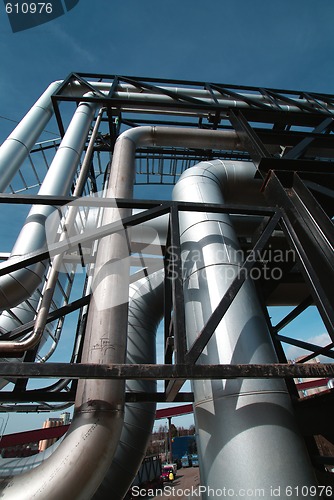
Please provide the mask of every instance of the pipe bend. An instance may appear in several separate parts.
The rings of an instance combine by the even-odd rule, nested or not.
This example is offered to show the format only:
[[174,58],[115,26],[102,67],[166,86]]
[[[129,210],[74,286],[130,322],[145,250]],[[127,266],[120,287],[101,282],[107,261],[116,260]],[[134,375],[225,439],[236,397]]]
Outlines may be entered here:
[[[118,445],[111,465],[101,485],[94,495],[94,500],[103,499],[112,491],[114,500],[122,498],[130,486],[145,455],[147,444],[155,418],[155,403],[127,403],[125,407],[124,423]],[[156,344],[155,335],[163,310],[163,271],[161,270],[130,285],[130,290],[127,363],[155,363]],[[0,459],[0,464],[3,471],[2,476],[16,476],[24,472],[28,475],[21,476],[30,483],[34,469],[41,466],[48,457],[52,460],[52,456],[60,444],[59,440],[54,446],[34,456],[16,459]],[[127,391],[153,392],[157,389],[155,381],[137,380],[131,380],[127,382]],[[81,414],[86,413],[82,418],[89,419],[88,413],[94,413],[92,404],[88,412],[81,408]],[[21,481],[19,477],[15,480],[7,478],[2,480],[16,485],[16,481]]]
[[[262,183],[261,179],[255,179],[256,167],[252,162],[244,161],[233,162],[233,161],[218,160],[205,161],[201,162],[195,166],[183,172],[173,191],[175,199],[189,201],[189,190],[191,185],[198,191],[202,191],[202,185],[205,192],[208,187],[215,191],[214,198],[211,198],[211,202],[218,203],[221,198],[221,193],[223,193],[225,203],[237,203],[255,205],[266,205],[266,201],[260,190]],[[203,194],[203,202],[204,196],[208,196]]]
[[124,140],[128,140],[132,141],[135,147],[137,147],[146,144],[152,144],[154,135],[154,131],[155,127],[151,126],[141,126],[125,130],[123,133],[119,135],[116,141],[118,145]]
[[44,274],[46,267],[45,262],[41,262],[27,268],[22,269],[4,276],[0,281],[0,310],[2,311],[14,308],[32,296],[32,295],[41,283],[43,274]]

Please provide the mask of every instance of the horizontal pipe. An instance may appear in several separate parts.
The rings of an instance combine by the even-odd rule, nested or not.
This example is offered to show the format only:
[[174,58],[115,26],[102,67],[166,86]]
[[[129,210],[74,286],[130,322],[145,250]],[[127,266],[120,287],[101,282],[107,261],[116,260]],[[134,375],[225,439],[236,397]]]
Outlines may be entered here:
[[[131,107],[131,102],[155,103],[155,109],[158,104],[170,104],[175,103],[175,98],[182,104],[182,96],[190,97],[194,99],[193,104],[199,106],[217,105],[224,108],[232,108],[247,109],[252,106],[248,101],[261,104],[269,110],[276,110],[277,108],[270,98],[262,94],[256,94],[237,92],[240,96],[240,100],[237,96],[224,96],[223,98],[221,93],[215,90],[212,93],[204,89],[195,89],[183,87],[161,86],[162,94],[154,93],[151,90],[139,89],[128,84],[118,84],[116,91],[113,92],[112,99],[126,99]],[[292,102],[291,104],[285,104],[283,100],[280,103],[280,110],[286,112],[302,112],[299,106],[310,106],[310,104],[306,99],[293,97],[289,96]],[[94,88],[107,95],[111,88],[112,83],[106,82],[89,82]],[[82,94],[84,87],[81,83],[76,81],[68,85],[73,96]],[[334,107],[326,103],[327,108],[329,113],[334,113]],[[175,94],[175,97],[167,95],[164,91]],[[127,105],[125,103],[123,109],[126,109]],[[192,104],[185,100],[184,103]]]
[[[0,171],[0,191],[5,190],[16,172],[27,156],[52,115],[53,111],[51,96],[57,92],[63,84],[63,81],[55,81],[50,85],[0,148]],[[183,95],[198,100],[197,106],[202,103],[204,107],[212,104],[227,108],[247,108],[251,106],[244,99],[259,103],[271,109],[277,109],[269,98],[261,94],[250,94],[239,92],[241,98],[227,97],[222,98],[221,93],[215,90],[209,92],[208,90],[168,86],[161,86],[162,94],[148,93],[151,91],[139,90],[130,84],[118,84],[117,88],[113,95],[113,99],[127,99],[128,105],[124,104],[124,109],[131,110],[131,102],[137,101],[135,111],[142,101],[145,105],[142,111],[151,112],[147,108],[147,104],[152,102],[152,113],[158,104],[164,105],[169,104],[170,110],[177,114],[186,114],[191,112],[180,111],[179,107],[171,108],[175,100],[162,92],[171,92],[181,99]],[[62,91],[62,96],[75,98],[82,97],[87,91],[87,87],[80,82],[75,81],[68,84]],[[297,104],[286,104],[280,103],[280,109],[285,112],[300,112],[298,105],[309,105],[308,100],[297,98],[290,99]],[[112,83],[92,81],[88,83],[99,92],[107,96],[111,89]],[[326,103],[327,108],[329,113],[334,113],[334,108]]]
[[[136,474],[144,456],[155,418],[156,403],[127,403],[125,407],[124,425],[119,443],[117,447],[113,461],[101,485],[95,494],[94,499],[104,498],[112,491],[114,500],[123,498]],[[156,331],[163,311],[163,272],[157,272],[154,276],[146,277],[130,286],[130,291],[127,359],[127,364],[138,363],[154,363],[156,358]],[[43,461],[51,455],[56,447],[51,447],[35,456],[13,459],[0,459],[0,476],[17,475],[41,465]],[[152,393],[156,392],[156,381],[132,380],[126,384],[127,391],[132,392]]]

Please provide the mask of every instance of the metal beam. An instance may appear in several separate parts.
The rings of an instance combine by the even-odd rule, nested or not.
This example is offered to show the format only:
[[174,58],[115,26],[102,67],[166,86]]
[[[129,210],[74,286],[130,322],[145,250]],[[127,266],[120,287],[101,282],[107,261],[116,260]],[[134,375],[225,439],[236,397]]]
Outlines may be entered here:
[[329,117],[324,120],[316,127],[314,129],[311,134],[306,137],[295,146],[286,153],[283,157],[283,159],[297,159],[301,157],[314,140],[314,136],[312,134],[317,134],[322,133],[331,129],[333,125],[333,117]]
[[86,379],[127,379],[164,380],[185,379],[189,380],[212,379],[251,378],[279,378],[292,377],[311,378],[334,377],[334,364],[275,364],[201,365],[192,365],[188,364],[174,365],[144,364],[145,365],[107,364],[36,363],[10,363],[0,362],[0,377],[9,378],[51,378]]
[[334,280],[333,227],[331,222],[317,201],[311,195],[307,189],[302,187],[299,178],[291,173],[292,186],[285,187],[273,170],[267,180],[264,193],[268,201],[281,207],[283,216],[281,226],[297,256],[301,265],[301,271],[307,284],[309,285],[313,298],[331,338],[334,342],[334,317],[333,284]]
[[185,358],[188,363],[195,363],[210,339],[218,325],[245,281],[250,271],[256,263],[257,259],[280,220],[281,216],[280,212],[278,210],[272,217],[267,224],[255,245],[242,266],[239,270],[237,276],[229,287],[215,310],[214,310],[206,324],[193,344],[187,353]]

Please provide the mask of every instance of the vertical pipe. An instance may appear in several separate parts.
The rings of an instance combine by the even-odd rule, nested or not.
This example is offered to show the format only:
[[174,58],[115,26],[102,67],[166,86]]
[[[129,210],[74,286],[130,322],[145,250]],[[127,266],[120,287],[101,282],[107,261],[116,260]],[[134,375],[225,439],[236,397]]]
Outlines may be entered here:
[[[29,498],[55,500],[73,500],[85,500],[91,498],[105,476],[113,456],[121,434],[124,414],[125,382],[117,380],[80,380],[78,384],[73,421],[62,445],[58,447],[54,454],[37,469],[17,477],[4,480],[0,487],[3,496],[8,499],[23,500]],[[124,230],[104,238],[99,242],[93,280],[93,295],[89,306],[82,359],[83,363],[103,364],[124,363],[126,356],[127,322],[129,283],[129,257],[128,236]],[[134,174],[133,162],[117,163],[119,144],[115,149],[111,173],[106,192],[107,197],[132,197]],[[129,210],[119,211],[113,208],[104,209],[102,224],[107,224],[128,215]],[[112,274],[109,267],[116,261],[120,265],[112,266]],[[133,143],[130,150],[136,150]]]
[[[155,418],[156,403],[138,403],[127,403],[125,406],[124,423],[120,439],[112,463],[102,483],[94,496],[92,500],[103,500],[110,497],[112,491],[112,500],[122,500],[125,496],[132,483],[143,460],[151,433]],[[128,325],[127,363],[132,364],[156,363],[156,331],[163,314],[163,272],[160,271],[142,279],[130,286],[129,318]],[[128,380],[126,386],[127,391],[147,393],[156,391],[156,381],[148,380]]]
[[[270,498],[273,488],[280,488],[282,498],[288,498],[286,487],[309,487],[316,483],[302,439],[299,435],[295,423],[289,395],[284,382],[280,380],[237,379],[233,380],[193,381],[193,388],[195,401],[194,410],[199,443],[199,452],[202,484],[206,487],[202,494],[203,499],[209,498],[212,491],[218,491],[224,488],[232,494],[250,499],[256,496],[256,491],[263,493],[263,497]],[[227,214],[191,213],[181,212],[180,217],[181,246],[184,269],[184,284],[186,323],[188,347],[192,344],[231,283],[243,261],[238,241]],[[278,362],[252,281],[248,277],[198,361],[201,364],[226,364],[269,363]],[[255,172],[255,167],[251,163],[215,161],[202,163],[183,173],[172,194],[175,200],[222,204],[224,200],[222,192],[227,193],[234,185],[239,186],[240,194],[247,197]]]

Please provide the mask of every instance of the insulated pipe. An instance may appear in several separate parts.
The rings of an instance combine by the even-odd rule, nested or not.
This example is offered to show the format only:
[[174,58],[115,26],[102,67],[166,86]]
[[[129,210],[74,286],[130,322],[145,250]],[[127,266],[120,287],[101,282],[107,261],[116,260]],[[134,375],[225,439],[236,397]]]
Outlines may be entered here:
[[[34,318],[40,299],[40,293],[37,289],[28,300],[23,302],[17,306],[9,310],[6,310],[1,313],[0,320],[0,339],[3,334],[9,332],[22,325],[29,322]],[[10,363],[17,362],[21,361],[21,359],[10,357],[1,357],[0,362],[6,362]],[[15,382],[15,380],[10,379],[6,379],[0,378],[0,390],[4,387],[10,382]],[[45,338],[44,335],[42,340]]]
[[[198,435],[201,481],[206,490],[202,492],[203,500],[210,497],[210,492],[224,490],[234,492],[234,496],[242,491],[244,498],[253,499],[255,491],[265,492],[261,496],[269,499],[273,490],[281,492],[281,498],[288,498],[289,488],[307,489],[309,493],[305,498],[311,498],[310,487],[317,484],[302,440],[296,427],[289,394],[283,381],[274,379],[233,379],[193,381],[195,421]],[[180,212],[181,251],[183,264],[184,289],[187,341],[190,347],[231,284],[243,262],[237,238],[227,214]],[[252,280],[248,277],[198,360],[198,364],[257,364],[278,362]],[[239,185],[240,196],[246,196],[253,181],[256,169],[252,163],[222,161],[204,162],[184,172],[173,190],[173,199],[179,201],[190,201],[204,203],[224,203],[224,198]]]
[[[124,424],[119,442],[111,465],[101,485],[94,496],[94,500],[107,498],[111,491],[113,500],[123,499],[133,480],[143,460],[155,418],[156,403],[126,403],[125,408]],[[163,306],[163,272],[161,271],[142,279],[130,286],[129,314],[127,356],[127,363],[132,364],[156,363],[156,331],[162,316]],[[32,469],[40,465],[60,443],[40,453],[29,457],[14,459],[0,459],[0,476],[9,475],[14,476]],[[126,387],[128,392],[156,392],[156,381],[132,380],[127,382]]]
[[[97,105],[89,103],[81,103],[78,107],[39,191],[39,195],[66,195],[69,191],[87,138]],[[33,265],[6,275],[0,278],[0,310],[9,309],[28,299],[40,283],[46,267],[43,261]],[[25,223],[12,250],[10,259],[19,260],[24,255],[43,248],[46,240],[45,231],[45,220],[55,209],[51,206],[36,205],[31,208]]]
[[[65,439],[52,456],[39,467],[22,475],[4,480],[2,487],[2,494],[4,498],[19,500],[29,498],[55,500],[86,499],[91,498],[105,476],[118,443],[123,423],[124,401],[124,381],[112,380],[79,380],[73,421]],[[89,309],[82,358],[82,363],[124,363],[126,352],[128,281],[129,269],[127,265],[127,235],[121,232],[102,239],[98,248],[93,283],[93,294]],[[106,195],[129,198],[132,194],[134,171],[132,163],[122,165],[122,169],[112,168]],[[119,218],[118,211],[114,209],[105,209],[102,224],[113,222]],[[117,297],[126,300],[115,305],[110,299],[111,294],[116,292]],[[108,266],[115,261],[119,261],[119,265],[113,274],[109,274]],[[121,217],[126,217],[128,210],[121,210]],[[117,157],[117,144],[113,155]]]
[[[53,113],[51,97],[62,85],[64,81],[55,81],[50,85],[0,148],[0,191],[4,191],[40,135]],[[212,93],[204,89],[197,89],[181,87],[161,86],[162,90],[166,90],[181,96],[184,95],[195,98],[202,101],[205,105],[214,103],[227,108],[249,108],[250,106],[247,102],[233,98],[222,98],[221,94],[214,90]],[[129,101],[138,101],[134,109],[138,109],[138,102],[152,103],[157,104],[173,103],[174,99],[167,95],[151,94],[147,92],[138,91],[134,86],[126,84],[119,84],[112,97],[124,99],[124,93]],[[63,90],[62,94],[68,96],[79,97],[87,93],[87,87],[76,81],[71,83]],[[310,105],[306,99],[290,99],[297,104],[280,104],[280,110],[286,112],[300,112],[298,105]],[[268,109],[276,108],[269,98],[263,95],[239,93],[244,97],[263,104],[267,105]],[[112,82],[88,82],[93,87],[107,96],[111,90]],[[334,109],[327,105],[328,112],[334,113]],[[173,112],[178,113],[179,109],[175,107]],[[128,109],[132,109],[129,104]]]
[[[177,95],[181,97],[184,95],[198,100],[197,105],[201,105],[201,101],[205,105],[215,104],[227,108],[234,108],[247,109],[252,106],[242,99],[244,98],[266,105],[268,109],[277,109],[276,105],[266,95],[239,92],[241,98],[224,96],[219,92],[214,90],[212,93],[204,89],[188,88],[184,87],[162,86],[157,85],[157,87]],[[128,84],[118,84],[117,88],[113,93],[113,98],[119,98],[124,99],[125,95],[130,104],[133,101],[149,103],[150,102],[157,104],[175,103],[175,99],[167,94],[162,94],[154,93],[149,90],[143,90]],[[286,112],[302,112],[298,105],[311,105],[306,99],[295,98],[291,98],[292,104],[288,104],[280,103],[280,110]],[[71,83],[65,92],[71,92],[71,95],[82,94],[86,91],[87,87],[76,81]],[[91,86],[105,94],[109,94],[112,84],[108,82],[88,82]],[[326,104],[329,112],[334,113],[334,107]]]
[[[132,483],[143,460],[151,433],[155,418],[156,403],[141,403],[126,403],[125,408],[124,423],[120,440],[110,467],[101,485],[93,497],[94,500],[103,500],[109,497],[112,491],[112,500],[122,500],[125,496]],[[147,364],[156,362],[156,333],[159,323],[162,318],[163,306],[163,272],[159,271],[145,278],[130,286],[129,318],[128,325],[127,364]],[[150,380],[129,380],[126,385],[127,392],[140,392],[147,393],[156,391],[156,381]]]
[[[18,341],[3,341],[0,345],[0,351],[10,352],[21,352],[32,348],[41,340],[46,324],[48,314],[50,309],[55,288],[57,284],[60,269],[62,264],[63,254],[59,254],[54,257],[53,263],[46,285],[44,289],[41,304],[36,319],[34,328],[32,334],[26,339]],[[96,138],[102,117],[103,111],[101,109],[98,115],[96,121],[83,163],[74,189],[73,196],[79,196],[82,194],[89,172]],[[64,228],[59,240],[60,242],[65,240],[70,232],[75,221],[77,213],[77,207],[72,205],[69,209],[65,219]],[[95,111],[95,106],[89,106],[87,117],[91,118]],[[77,162],[74,162],[73,168]],[[78,159],[81,157],[78,154]]]
[[49,86],[9,136],[0,147],[0,192],[4,191],[11,181],[16,172],[19,168],[24,160],[27,156],[53,114],[53,110],[51,96],[58,90],[63,81],[57,81],[50,84]]

